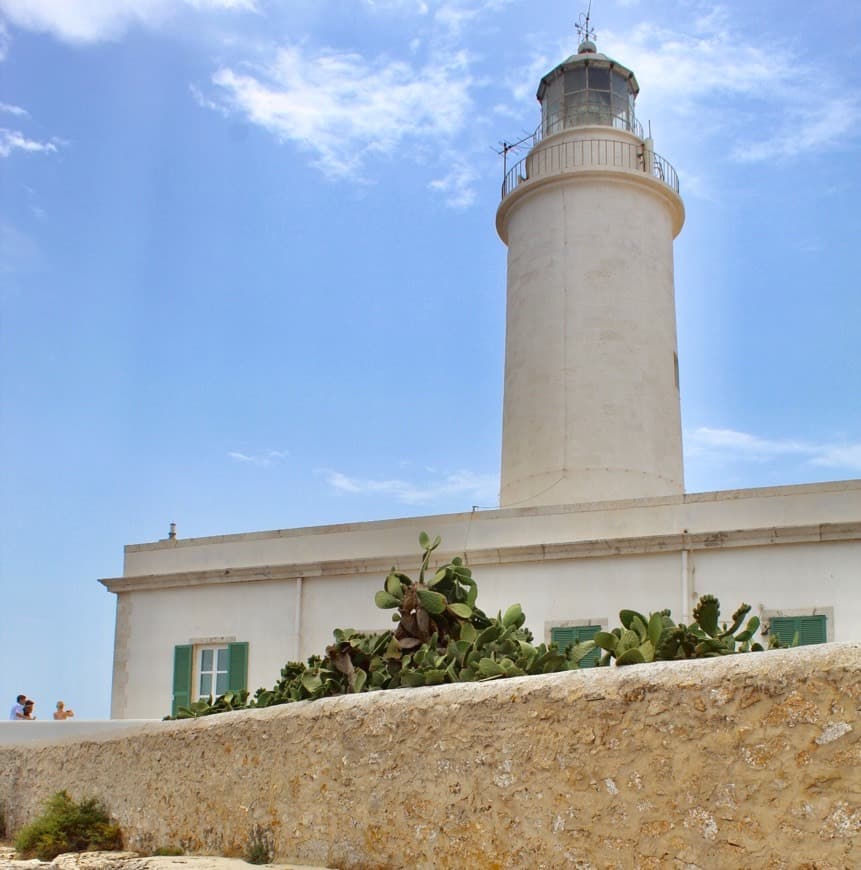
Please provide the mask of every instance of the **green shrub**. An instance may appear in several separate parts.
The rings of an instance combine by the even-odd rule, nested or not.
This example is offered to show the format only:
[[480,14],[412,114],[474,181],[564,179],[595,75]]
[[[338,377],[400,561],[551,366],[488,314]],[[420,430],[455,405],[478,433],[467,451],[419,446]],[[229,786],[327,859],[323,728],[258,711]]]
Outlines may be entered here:
[[15,850],[25,858],[35,857],[48,862],[62,853],[101,850],[115,850],[122,847],[120,828],[111,821],[107,813],[95,798],[76,803],[66,791],[59,791],[45,802],[43,814],[19,833],[15,841]]
[[152,852],[152,856],[161,857],[184,856],[185,852],[181,847],[176,847],[167,846],[163,847],[159,847]]
[[255,825],[251,831],[244,855],[244,860],[248,863],[256,865],[260,865],[269,864],[272,860],[274,852],[274,847],[272,833],[268,830]]

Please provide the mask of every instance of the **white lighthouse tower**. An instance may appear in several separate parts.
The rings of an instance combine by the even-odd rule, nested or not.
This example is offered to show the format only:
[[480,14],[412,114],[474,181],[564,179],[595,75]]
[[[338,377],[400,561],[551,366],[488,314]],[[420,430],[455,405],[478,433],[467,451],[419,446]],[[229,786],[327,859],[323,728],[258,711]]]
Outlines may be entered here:
[[506,173],[496,221],[498,233],[508,247],[507,314],[501,482],[501,507],[544,505],[672,495],[684,491],[673,274],[673,241],[685,222],[675,170],[654,152],[633,112],[639,87],[632,71],[597,51],[587,23],[578,51],[542,78],[537,94],[542,119],[529,154]]

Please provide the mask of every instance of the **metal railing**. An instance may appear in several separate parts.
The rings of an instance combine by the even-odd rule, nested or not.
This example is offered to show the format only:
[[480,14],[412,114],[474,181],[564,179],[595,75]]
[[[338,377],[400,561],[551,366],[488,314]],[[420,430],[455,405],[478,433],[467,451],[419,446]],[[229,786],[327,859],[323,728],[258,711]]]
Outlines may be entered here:
[[535,179],[562,174],[573,169],[591,167],[604,167],[648,174],[662,182],[678,194],[679,190],[678,177],[672,165],[662,157],[646,148],[644,144],[602,139],[586,139],[565,142],[532,151],[506,172],[502,187],[502,200],[521,185]]

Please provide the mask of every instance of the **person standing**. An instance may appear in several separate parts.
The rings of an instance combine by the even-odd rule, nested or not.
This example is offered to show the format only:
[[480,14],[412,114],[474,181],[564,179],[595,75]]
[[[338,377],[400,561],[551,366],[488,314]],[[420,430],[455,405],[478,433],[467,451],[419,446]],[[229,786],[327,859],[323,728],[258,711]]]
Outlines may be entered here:
[[15,721],[16,720],[24,720],[24,704],[27,700],[26,695],[20,694],[16,697],[16,702],[11,708],[9,716],[9,720]]
[[26,699],[23,706],[23,719],[28,721],[32,721],[36,720],[36,716],[34,714],[34,708],[35,702],[31,699]]
[[63,720],[74,717],[74,711],[70,709],[66,709],[63,701],[61,700],[56,703],[56,709],[53,715],[54,720]]

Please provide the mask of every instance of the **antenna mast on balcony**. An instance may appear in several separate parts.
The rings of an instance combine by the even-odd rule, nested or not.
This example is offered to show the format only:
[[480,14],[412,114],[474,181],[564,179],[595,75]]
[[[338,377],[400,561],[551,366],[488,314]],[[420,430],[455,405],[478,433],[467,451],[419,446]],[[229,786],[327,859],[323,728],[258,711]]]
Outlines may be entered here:
[[493,149],[498,155],[503,157],[504,167],[503,178],[507,175],[508,167],[508,152],[519,148],[530,140],[534,146],[536,139],[536,135],[534,132],[525,135],[520,139],[515,142],[508,142],[503,140],[499,142],[500,150]]

